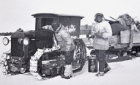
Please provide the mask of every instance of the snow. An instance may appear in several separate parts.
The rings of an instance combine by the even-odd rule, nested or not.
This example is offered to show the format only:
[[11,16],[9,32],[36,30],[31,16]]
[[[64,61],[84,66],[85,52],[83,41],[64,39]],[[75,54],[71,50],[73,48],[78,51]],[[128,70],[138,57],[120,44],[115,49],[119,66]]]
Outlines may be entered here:
[[[138,57],[134,59],[121,62],[115,62],[109,63],[110,67],[111,67],[111,71],[104,75],[105,76],[100,77],[96,77],[95,74],[97,73],[89,73],[88,70],[88,65],[87,61],[84,67],[81,72],[74,73],[72,78],[67,80],[65,79],[63,79],[59,76],[55,77],[45,80],[40,81],[35,79],[32,75],[28,74],[22,74],[11,76],[7,76],[2,74],[2,69],[0,66],[0,85],[140,85],[140,58]],[[2,38],[1,36],[0,38],[0,49],[1,47],[0,53],[5,52],[3,51],[9,50],[10,45],[6,47],[7,46],[3,46],[1,42]]]
[[[0,85],[32,85],[139,85],[140,81],[140,65],[139,67],[140,62],[140,58],[136,58],[136,59],[120,62],[114,63],[109,63],[109,64],[112,69],[111,71],[102,77],[97,77],[96,78],[95,73],[89,73],[87,69],[88,69],[87,62],[81,72],[74,73],[74,76],[70,79],[69,80],[63,79],[59,76],[52,78],[51,78],[47,80],[40,81],[36,80],[33,76],[29,75],[23,74],[12,76],[7,76],[3,75],[0,71]],[[0,70],[1,72],[1,67]]]

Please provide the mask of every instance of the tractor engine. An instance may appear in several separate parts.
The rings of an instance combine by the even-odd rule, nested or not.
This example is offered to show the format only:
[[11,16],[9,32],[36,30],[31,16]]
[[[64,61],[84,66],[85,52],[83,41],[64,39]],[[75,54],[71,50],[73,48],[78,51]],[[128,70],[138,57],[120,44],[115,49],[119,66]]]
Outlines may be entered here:
[[[18,32],[20,31],[13,33],[11,36],[11,48],[9,53],[5,53],[6,56],[5,55],[6,60],[5,63],[7,64],[4,64],[4,68],[6,67],[7,72],[5,73],[15,73],[13,74],[20,73],[24,73],[29,70],[29,64],[30,56],[34,55],[34,53],[35,53],[37,49],[35,45],[36,41],[34,39],[33,34],[35,33],[31,32],[33,33],[29,32],[31,33],[25,32]],[[6,40],[8,38],[5,38],[5,42]],[[9,58],[7,58],[8,55]]]
[[[52,37],[52,33],[47,31],[43,31],[45,30],[41,31],[33,31],[23,32],[19,32],[19,31],[12,34],[11,36],[11,48],[10,53],[7,53],[3,54],[4,59],[7,59],[3,62],[6,62],[3,64],[4,68],[5,70],[6,68],[6,73],[15,73],[13,74],[20,73],[26,73],[24,72],[29,71],[30,67],[30,62],[31,56],[32,56],[36,53],[37,49],[43,49],[44,47],[51,48],[53,44]],[[6,40],[4,42],[10,41],[9,39],[8,41],[6,37],[5,39],[2,40]],[[7,57],[8,55],[8,59]]]

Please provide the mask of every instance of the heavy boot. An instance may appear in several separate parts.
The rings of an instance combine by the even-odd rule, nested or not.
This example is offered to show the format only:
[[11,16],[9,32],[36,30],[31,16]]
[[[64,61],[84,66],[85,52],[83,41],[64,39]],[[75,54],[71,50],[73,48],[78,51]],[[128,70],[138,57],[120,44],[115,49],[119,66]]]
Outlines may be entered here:
[[104,76],[104,72],[100,72],[96,74],[97,77]]
[[112,69],[108,66],[108,67],[105,68],[104,73],[106,73]]
[[66,79],[70,79],[71,78],[73,73],[72,69],[72,65],[71,64],[69,65],[65,65],[65,68],[64,73],[61,77]]

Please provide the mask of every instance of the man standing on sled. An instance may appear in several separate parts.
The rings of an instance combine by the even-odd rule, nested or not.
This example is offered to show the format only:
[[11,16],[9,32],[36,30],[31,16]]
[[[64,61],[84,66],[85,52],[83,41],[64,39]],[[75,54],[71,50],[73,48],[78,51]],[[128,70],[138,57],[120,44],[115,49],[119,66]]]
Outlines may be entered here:
[[110,70],[110,68],[107,63],[105,59],[106,55],[106,52],[109,48],[109,42],[108,38],[112,36],[112,30],[110,24],[106,21],[104,19],[104,15],[102,13],[98,13],[96,14],[95,15],[95,21],[96,23],[91,33],[91,34],[95,36],[93,43],[95,50],[95,54],[99,63],[99,72],[95,75],[98,76],[104,76],[104,72],[105,73]]

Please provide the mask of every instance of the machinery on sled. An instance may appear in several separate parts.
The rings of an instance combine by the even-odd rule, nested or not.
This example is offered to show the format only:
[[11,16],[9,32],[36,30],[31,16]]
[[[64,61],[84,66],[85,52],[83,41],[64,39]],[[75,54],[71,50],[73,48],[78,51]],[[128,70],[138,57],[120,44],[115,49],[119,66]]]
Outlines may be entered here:
[[[85,44],[82,39],[80,39],[78,38],[80,33],[80,20],[84,17],[79,16],[69,15],[63,15],[47,13],[41,13],[37,14],[31,15],[35,17],[36,21],[36,23],[35,30],[26,31],[20,30],[22,29],[15,31],[17,32],[12,33],[11,38],[12,39],[9,39],[6,37],[3,38],[3,44],[6,45],[10,42],[11,43],[11,47],[10,51],[6,52],[5,51],[1,57],[1,58],[3,69],[3,73],[6,74],[22,74],[30,71],[29,70],[34,72],[36,77],[37,77],[36,74],[41,76],[42,77],[50,77],[58,75],[62,73],[65,62],[64,63],[65,58],[62,54],[59,48],[59,46],[54,46],[54,41],[55,43],[53,36],[53,31],[44,29],[42,29],[42,27],[48,25],[48,27],[51,25],[54,20],[58,20],[66,27],[67,31],[69,31],[76,47],[75,46],[74,53],[72,67],[73,67],[73,71],[78,71],[82,70],[86,60],[86,48]],[[38,57],[33,57],[36,55],[41,55]],[[37,54],[37,53],[42,52],[41,54]]]

